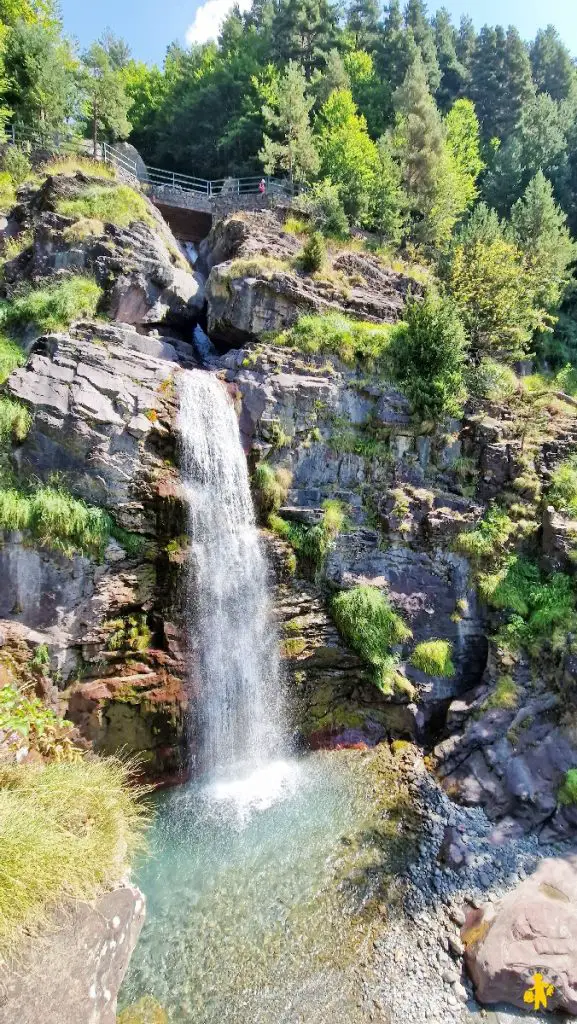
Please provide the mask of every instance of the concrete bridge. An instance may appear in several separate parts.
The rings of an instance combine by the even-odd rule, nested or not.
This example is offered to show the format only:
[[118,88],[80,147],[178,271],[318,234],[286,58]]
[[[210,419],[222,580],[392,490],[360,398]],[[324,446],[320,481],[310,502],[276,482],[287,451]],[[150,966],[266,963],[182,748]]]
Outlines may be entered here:
[[111,146],[105,143],[102,148],[102,159],[116,170],[117,175],[124,180],[139,185],[161,212],[176,236],[182,240],[197,243],[208,235],[214,218],[236,210],[257,210],[290,204],[299,188],[288,181],[267,176],[256,176],[244,178],[202,179],[146,165],[141,159],[135,159],[120,146]]

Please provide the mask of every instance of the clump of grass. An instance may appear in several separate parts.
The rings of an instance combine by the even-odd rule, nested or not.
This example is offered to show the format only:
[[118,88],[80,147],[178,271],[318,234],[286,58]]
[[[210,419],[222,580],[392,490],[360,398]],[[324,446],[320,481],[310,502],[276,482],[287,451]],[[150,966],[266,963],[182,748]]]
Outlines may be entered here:
[[33,242],[33,236],[32,231],[21,231],[16,235],[10,237],[5,241],[2,254],[4,261],[8,262],[18,257],[23,252],[31,246]]
[[42,331],[52,331],[68,327],[74,320],[94,317],[102,295],[102,290],[92,278],[84,276],[75,276],[63,279],[55,283],[23,291],[9,302],[3,302],[0,306],[0,325],[10,329],[22,328],[29,324],[34,324]]
[[557,796],[558,802],[561,806],[565,806],[577,804],[577,767],[567,770],[564,781],[558,792]]
[[[10,683],[0,688],[0,731],[3,735],[3,742],[11,751],[16,751],[24,746],[41,754],[43,758],[61,760],[74,760],[80,756],[80,751],[74,746],[69,735],[72,724],[61,719],[38,698],[20,690]],[[30,662],[31,669],[44,669],[49,661],[48,649],[40,644]]]
[[101,558],[112,530],[112,519],[103,509],[88,505],[81,500],[73,497],[60,487],[43,486],[28,494],[14,487],[0,489],[0,530],[27,530],[42,545],[71,556],[78,553],[90,557]]
[[54,909],[68,899],[92,899],[105,887],[123,876],[133,856],[142,846],[146,819],[136,791],[130,788],[134,769],[116,759],[90,758],[68,763],[49,763],[41,767],[34,765],[0,765],[0,952],[13,952],[16,942],[25,929],[38,927]]
[[573,456],[560,464],[552,475],[551,486],[546,500],[558,511],[573,517],[577,518],[577,456]]
[[4,171],[0,171],[0,212],[5,213],[12,209],[16,203],[16,192],[14,183],[10,174]]
[[506,511],[496,506],[492,506],[487,511],[484,517],[473,531],[461,533],[456,539],[455,544],[458,551],[476,562],[493,555],[506,542],[516,529],[516,525]]
[[377,325],[353,320],[343,315],[331,313],[324,315],[308,314],[300,317],[294,326],[283,332],[274,339],[277,344],[293,347],[307,354],[323,353],[336,356],[347,365],[353,366],[358,363],[374,366],[384,358],[394,326],[385,324]]
[[265,462],[261,462],[256,468],[253,475],[253,484],[258,516],[261,522],[266,523],[271,514],[277,513],[281,506],[285,502],[291,482],[292,476],[289,470],[278,467],[274,468]]
[[327,555],[339,533],[346,528],[346,516],[341,501],[329,499],[323,503],[323,517],[320,523],[310,527],[305,526],[299,523],[290,523],[274,513],[269,516],[268,524],[270,529],[278,535],[289,542],[305,569],[312,569],[316,574],[320,571]]
[[87,157],[75,156],[72,155],[67,157],[56,157],[44,163],[40,169],[40,172],[45,175],[57,175],[62,174],[69,175],[73,175],[80,171],[94,177],[98,177],[109,180],[115,180],[115,171],[108,165]]
[[545,642],[554,647],[565,644],[567,633],[574,632],[577,625],[576,596],[573,581],[568,575],[561,573],[543,574],[538,566],[526,559],[511,557],[497,573],[482,575],[479,580],[479,589],[482,597],[491,605],[511,613],[509,620],[501,627],[497,640],[512,649],[526,648],[530,653],[538,653]]
[[287,233],[298,235],[308,234],[310,223],[303,219],[289,215],[286,218],[283,225],[283,230]]
[[452,658],[452,644],[448,641],[440,639],[434,639],[422,642],[416,646],[410,657],[410,664],[426,674],[437,677],[452,678],[455,674],[455,668]]
[[0,397],[0,444],[8,442],[20,443],[24,441],[30,429],[32,418],[27,408],[17,401],[4,397]]
[[4,384],[12,372],[19,366],[24,365],[26,358],[25,354],[17,342],[5,335],[0,334],[0,385]]
[[513,710],[518,706],[519,698],[518,688],[514,681],[510,675],[504,675],[499,677],[494,690],[483,704],[481,709],[485,711],[493,709],[506,710]]
[[465,371],[465,380],[468,391],[474,396],[496,402],[508,398],[519,390],[519,380],[511,368],[485,356],[477,366],[468,367]]
[[105,229],[103,221],[95,218],[87,218],[83,217],[65,229],[63,233],[64,240],[69,243],[73,243],[85,241],[88,237],[100,237],[105,233]]
[[58,201],[56,212],[79,219],[95,220],[121,227],[126,227],[137,221],[152,225],[153,221],[145,198],[127,185],[110,186],[91,186],[80,196],[74,199]]
[[286,271],[288,268],[286,263],[281,260],[270,257],[260,255],[256,255],[251,257],[245,258],[240,257],[231,261],[228,265],[225,265],[227,276],[231,278],[239,278],[262,277],[266,279],[272,278],[275,273]]
[[331,608],[336,625],[345,640],[373,670],[374,681],[386,694],[398,687],[397,673],[391,649],[393,645],[403,643],[413,635],[399,614],[394,611],[385,595],[377,588],[365,584],[338,594],[332,601]]

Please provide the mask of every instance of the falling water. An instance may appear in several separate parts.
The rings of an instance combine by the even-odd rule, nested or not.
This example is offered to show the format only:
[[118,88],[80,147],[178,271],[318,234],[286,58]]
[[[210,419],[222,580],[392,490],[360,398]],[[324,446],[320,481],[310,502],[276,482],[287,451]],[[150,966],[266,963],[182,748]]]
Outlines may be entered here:
[[246,459],[241,444],[236,412],[223,384],[208,372],[195,370],[181,374],[179,426],[183,453],[183,475],[189,508],[189,525],[192,547],[189,570],[190,644],[193,657],[199,667],[201,688],[199,703],[201,769],[228,780],[223,784],[232,786],[231,799],[238,800],[239,779],[267,766],[264,776],[274,788],[275,769],[270,762],[283,754],[277,648],[267,592],[267,567],[261,548],[253,510]]

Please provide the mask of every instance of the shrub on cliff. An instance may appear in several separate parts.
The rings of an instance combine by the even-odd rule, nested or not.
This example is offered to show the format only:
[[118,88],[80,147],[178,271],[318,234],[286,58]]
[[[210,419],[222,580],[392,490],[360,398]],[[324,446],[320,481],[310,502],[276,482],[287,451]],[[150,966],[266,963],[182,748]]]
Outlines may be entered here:
[[274,468],[267,463],[263,462],[256,467],[253,476],[253,484],[258,520],[263,523],[267,522],[271,514],[278,512],[286,498],[291,481],[291,474],[289,470],[278,467]]
[[372,668],[375,683],[386,693],[391,693],[396,689],[409,689],[410,685],[396,669],[391,647],[404,642],[413,635],[399,614],[392,609],[386,596],[377,588],[367,585],[361,585],[337,595],[332,602],[331,609],[336,625],[344,639]]
[[551,483],[551,488],[547,496],[547,500],[556,510],[571,516],[577,519],[577,458],[573,456],[558,466],[552,474]]
[[406,394],[419,418],[436,421],[447,416],[456,416],[460,413],[465,395],[463,376],[465,341],[464,329],[453,305],[449,300],[428,296],[422,301],[408,300],[405,312],[404,322],[398,325],[392,336],[387,356],[387,361],[394,375]]
[[431,676],[449,678],[455,676],[455,669],[452,659],[452,646],[450,642],[440,639],[434,639],[422,642],[416,646],[410,657],[410,662],[414,667]]
[[132,222],[140,221],[151,225],[153,222],[147,202],[144,197],[128,186],[124,185],[110,186],[93,186],[87,189],[85,193],[75,199],[58,201],[57,212],[67,216],[99,221],[112,224],[118,227],[128,227]]
[[92,899],[106,886],[122,878],[134,854],[142,845],[146,817],[137,792],[131,786],[133,773],[132,768],[116,759],[88,758],[70,762],[54,762],[41,766],[28,764],[0,766],[0,954],[14,951],[16,941],[25,930],[37,928],[63,902],[69,899]]
[[330,313],[324,315],[308,314],[301,316],[293,326],[279,335],[275,340],[277,344],[285,345],[296,348],[302,352],[314,354],[319,353],[335,356],[348,366],[360,365],[368,369],[377,369],[384,359],[391,335],[394,330],[393,326],[388,324],[373,324],[351,319],[341,314]]
[[0,304],[0,325],[13,330],[33,324],[41,331],[53,331],[67,327],[75,320],[94,317],[103,291],[92,278],[84,276],[74,276],[35,288],[28,288],[9,301],[5,301]]
[[313,273],[321,270],[326,261],[326,249],[321,233],[315,230],[311,235],[305,244],[299,256],[299,264],[302,270],[307,273]]

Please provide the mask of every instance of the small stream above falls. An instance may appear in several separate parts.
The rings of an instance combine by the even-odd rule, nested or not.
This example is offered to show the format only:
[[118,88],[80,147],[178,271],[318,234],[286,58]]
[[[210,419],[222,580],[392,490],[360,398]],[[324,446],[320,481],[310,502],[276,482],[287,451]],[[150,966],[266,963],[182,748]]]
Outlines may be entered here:
[[372,943],[396,897],[395,866],[406,856],[406,801],[394,756],[386,745],[370,752],[346,751],[292,757],[286,736],[275,633],[268,594],[267,569],[255,522],[247,468],[233,406],[220,380],[203,370],[181,374],[179,427],[182,440],[182,473],[188,499],[191,552],[188,576],[190,669],[200,677],[197,774],[192,783],[152,797],[155,813],[147,852],[133,876],[147,897],[147,919],[121,994],[121,1006],[129,1006],[148,994],[158,1000],[172,1024],[357,1024],[373,1019]]

